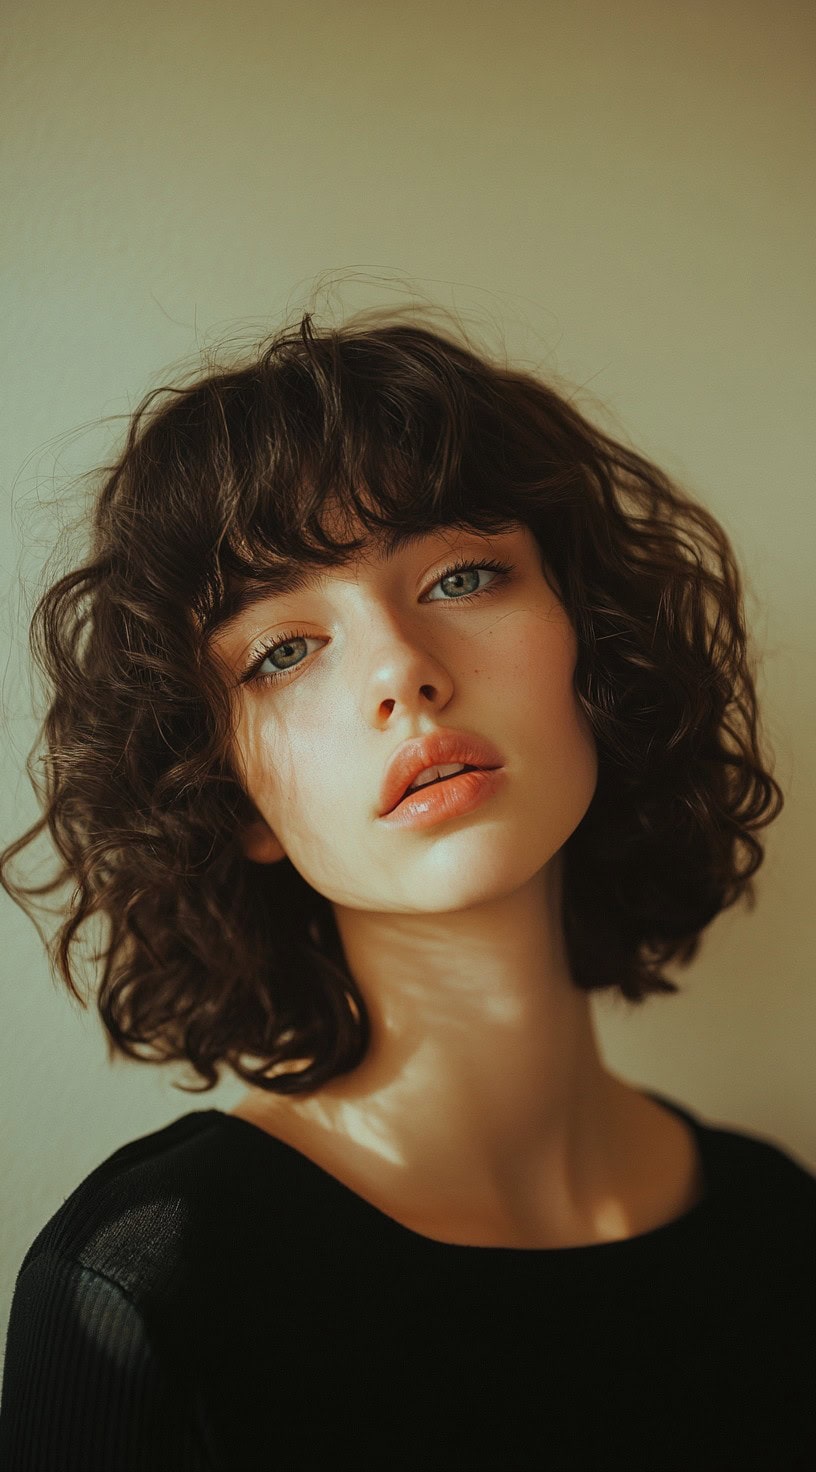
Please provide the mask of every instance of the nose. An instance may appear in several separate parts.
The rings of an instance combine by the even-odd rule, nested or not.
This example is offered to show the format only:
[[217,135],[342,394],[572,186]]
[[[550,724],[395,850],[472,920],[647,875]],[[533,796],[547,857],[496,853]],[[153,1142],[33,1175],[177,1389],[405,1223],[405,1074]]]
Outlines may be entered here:
[[406,637],[397,637],[381,644],[378,651],[371,656],[368,672],[368,688],[369,706],[375,723],[380,719],[384,710],[403,712],[409,717],[415,712],[427,709],[429,705],[443,711],[454,691],[454,682],[451,670],[430,648]]

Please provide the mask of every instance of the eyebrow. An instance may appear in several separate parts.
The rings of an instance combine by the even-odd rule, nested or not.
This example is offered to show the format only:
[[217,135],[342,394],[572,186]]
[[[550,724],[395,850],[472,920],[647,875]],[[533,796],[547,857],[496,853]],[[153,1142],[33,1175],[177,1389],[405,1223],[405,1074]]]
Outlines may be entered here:
[[[208,640],[218,634],[223,637],[231,632],[245,613],[272,597],[312,590],[324,583],[335,568],[350,565],[358,554],[353,552],[331,566],[311,567],[294,562],[282,564],[278,567],[270,569],[231,590],[226,594],[209,626]],[[382,562],[392,562],[400,551],[446,531],[480,536],[478,530],[446,524],[433,529],[393,528],[374,539],[375,550],[380,546]]]

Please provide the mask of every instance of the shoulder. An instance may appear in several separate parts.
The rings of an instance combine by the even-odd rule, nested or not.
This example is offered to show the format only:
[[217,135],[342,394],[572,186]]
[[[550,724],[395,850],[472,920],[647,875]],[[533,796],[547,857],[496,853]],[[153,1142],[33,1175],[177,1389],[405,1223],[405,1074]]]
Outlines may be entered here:
[[813,1249],[816,1242],[816,1174],[783,1143],[762,1132],[729,1124],[696,1118],[695,1123],[712,1201],[719,1206],[718,1217],[736,1243],[768,1260],[787,1258],[791,1272],[798,1263],[807,1274],[812,1285],[816,1279],[813,1269]]
[[115,1285],[134,1303],[145,1299],[165,1280],[184,1255],[185,1245],[203,1213],[212,1207],[217,1183],[223,1176],[224,1140],[213,1111],[190,1112],[162,1128],[120,1146],[79,1183],[34,1238],[20,1268],[21,1277],[39,1258],[72,1263]]
[[[82,1180],[36,1236],[22,1262],[13,1295],[6,1342],[0,1422],[0,1459],[4,1466],[155,1468],[198,1467],[201,1432],[198,1403],[186,1373],[191,1320],[184,1313],[191,1249],[215,1195],[213,1183],[223,1178],[224,1135],[211,1111],[188,1114],[161,1129],[121,1146]],[[165,1325],[179,1319],[179,1338],[174,1342]]]
[[694,1133],[700,1152],[709,1198],[752,1213],[759,1224],[776,1220],[795,1231],[816,1232],[816,1173],[781,1141],[764,1132],[712,1119],[660,1093],[649,1091],[650,1097],[682,1117]]
[[774,1185],[783,1191],[787,1198],[798,1199],[805,1205],[816,1207],[816,1174],[785,1145],[763,1134],[754,1131],[708,1122],[704,1126],[710,1138],[710,1144],[724,1170],[740,1177],[748,1176],[754,1185]]

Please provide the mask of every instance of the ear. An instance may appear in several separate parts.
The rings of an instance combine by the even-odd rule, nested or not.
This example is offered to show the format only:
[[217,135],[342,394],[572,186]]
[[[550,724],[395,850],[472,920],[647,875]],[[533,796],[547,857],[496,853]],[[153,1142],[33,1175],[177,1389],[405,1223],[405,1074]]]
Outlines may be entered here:
[[285,857],[285,851],[276,836],[262,817],[258,816],[245,824],[241,833],[241,847],[245,857],[256,863],[274,863]]

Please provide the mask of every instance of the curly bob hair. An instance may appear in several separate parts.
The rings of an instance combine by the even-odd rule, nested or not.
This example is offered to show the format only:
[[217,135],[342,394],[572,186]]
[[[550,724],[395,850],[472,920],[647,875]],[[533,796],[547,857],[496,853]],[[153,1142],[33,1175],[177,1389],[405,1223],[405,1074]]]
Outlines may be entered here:
[[[0,855],[0,877],[7,892],[33,918],[29,897],[74,885],[47,953],[55,972],[85,1009],[74,971],[80,927],[95,914],[103,920],[106,943],[92,958],[104,964],[96,995],[109,1055],[192,1066],[190,1092],[207,1092],[225,1064],[246,1082],[280,1094],[305,1095],[362,1062],[372,1037],[365,1002],[345,960],[331,906],[286,859],[266,866],[243,856],[241,826],[258,815],[234,766],[235,705],[209,645],[245,590],[273,585],[275,572],[345,565],[368,543],[397,548],[415,533],[453,525],[489,534],[522,523],[532,531],[578,638],[573,684],[596,741],[599,777],[590,806],[563,848],[563,925],[573,984],[587,991],[614,987],[631,1002],[681,989],[660,968],[695,957],[703,927],[744,894],[754,908],[753,876],[765,854],[753,832],[774,820],[785,801],[758,748],[756,690],[746,646],[741,577],[726,533],[713,516],[648,460],[592,425],[557,390],[440,329],[378,310],[320,330],[309,313],[265,339],[249,359],[146,394],[132,417],[119,459],[96,474],[87,560],[49,586],[36,605],[30,628],[31,655],[47,682],[49,704],[26,765],[43,816]],[[46,827],[62,862],[54,879],[38,886],[11,883],[8,863]],[[329,509],[364,536],[338,541],[325,528]]]

